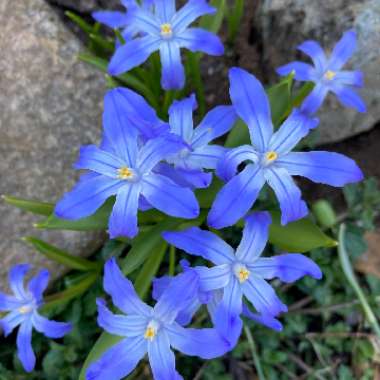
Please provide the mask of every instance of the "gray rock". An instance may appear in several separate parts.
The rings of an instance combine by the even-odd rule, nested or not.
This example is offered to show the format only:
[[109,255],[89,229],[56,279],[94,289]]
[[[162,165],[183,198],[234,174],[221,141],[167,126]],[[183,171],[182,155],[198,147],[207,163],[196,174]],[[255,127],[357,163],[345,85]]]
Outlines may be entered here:
[[124,9],[120,4],[120,0],[47,0],[48,2],[61,8],[64,8],[76,11],[82,13],[90,13],[93,11],[101,9]]
[[[58,17],[43,0],[0,1],[0,49],[1,53],[0,66],[0,171],[1,175],[0,193],[49,201],[55,201],[73,185],[75,174],[72,166],[80,145],[98,141],[101,129],[102,100],[105,89],[105,83],[102,75],[85,64],[78,62],[76,56],[81,48],[80,44],[61,22]],[[63,270],[25,245],[19,238],[26,235],[36,235],[74,254],[87,254],[99,245],[99,236],[92,234],[65,232],[42,232],[33,230],[32,224],[37,221],[35,217],[0,202],[0,290],[4,285],[8,268],[15,263],[30,262],[36,265],[49,267],[56,277]]]
[[263,49],[261,66],[271,73],[269,80],[276,78],[275,68],[297,58],[307,61],[308,58],[296,52],[295,48],[298,44],[307,39],[314,39],[318,41],[326,48],[332,48],[344,31],[353,27],[358,33],[358,49],[348,67],[362,70],[365,74],[366,80],[365,88],[361,92],[368,107],[368,113],[364,115],[344,108],[338,104],[333,95],[329,95],[320,113],[321,123],[318,131],[320,143],[338,141],[370,129],[380,120],[380,29],[380,0],[342,0],[326,1],[304,0],[264,0],[258,12],[255,27],[260,29],[261,45]]

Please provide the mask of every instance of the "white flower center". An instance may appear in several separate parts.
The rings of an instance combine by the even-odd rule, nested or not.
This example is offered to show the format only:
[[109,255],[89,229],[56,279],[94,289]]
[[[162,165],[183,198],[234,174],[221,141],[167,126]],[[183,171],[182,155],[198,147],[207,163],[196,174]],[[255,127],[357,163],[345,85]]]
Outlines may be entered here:
[[234,265],[233,270],[234,274],[241,284],[248,280],[249,276],[250,276],[250,272],[244,264],[238,263]]
[[173,35],[172,25],[169,23],[165,23],[160,26],[160,32],[161,36],[165,39],[168,39],[172,37]]

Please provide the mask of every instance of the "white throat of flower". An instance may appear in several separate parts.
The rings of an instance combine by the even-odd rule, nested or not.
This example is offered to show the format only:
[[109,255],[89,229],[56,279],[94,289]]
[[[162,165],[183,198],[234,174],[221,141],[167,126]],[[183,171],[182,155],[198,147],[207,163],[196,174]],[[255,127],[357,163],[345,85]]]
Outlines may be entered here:
[[169,23],[165,23],[160,26],[160,31],[161,37],[165,39],[169,39],[173,36],[173,32],[172,25]]
[[152,320],[148,324],[144,334],[144,337],[146,340],[153,341],[156,336],[160,326],[158,322],[154,320]]
[[250,276],[250,272],[245,265],[240,263],[236,263],[233,267],[233,270],[234,274],[241,284],[248,280],[249,276]]

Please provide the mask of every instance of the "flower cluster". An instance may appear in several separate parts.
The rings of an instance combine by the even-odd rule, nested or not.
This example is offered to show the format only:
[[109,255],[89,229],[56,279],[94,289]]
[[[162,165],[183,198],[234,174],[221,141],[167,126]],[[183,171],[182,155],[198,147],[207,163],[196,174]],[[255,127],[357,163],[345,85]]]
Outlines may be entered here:
[[[268,211],[251,211],[263,187],[268,184],[278,200],[283,226],[308,215],[308,209],[293,176],[303,176],[315,182],[339,187],[362,180],[363,174],[354,161],[340,154],[322,151],[297,152],[292,149],[320,123],[314,115],[328,92],[332,90],[343,104],[364,112],[365,106],[352,88],[362,86],[362,73],[340,70],[352,53],[355,43],[355,33],[349,30],[336,46],[330,58],[326,58],[320,46],[314,40],[303,43],[298,49],[311,56],[315,67],[296,61],[278,69],[280,75],[294,73],[295,79],[314,82],[315,86],[299,108],[294,108],[276,131],[273,125],[269,100],[263,87],[255,76],[240,68],[231,68],[229,72],[231,105],[217,106],[207,113],[198,125],[194,126],[193,115],[198,105],[194,95],[172,102],[168,112],[168,120],[162,120],[144,98],[130,89],[118,87],[109,90],[104,98],[103,131],[101,144],[82,146],[75,168],[84,171],[76,185],[56,204],[55,215],[61,219],[76,220],[92,215],[111,197],[114,201],[108,222],[108,236],[134,238],[138,233],[139,213],[153,208],[169,216],[190,220],[199,216],[201,210],[194,190],[209,187],[215,174],[225,183],[215,196],[207,218],[207,226],[216,229],[232,226],[243,218],[244,224],[241,241],[236,250],[204,226],[164,232],[162,236],[169,244],[214,265],[192,267],[188,261],[181,260],[183,272],[175,276],[164,276],[154,280],[152,296],[156,303],[153,308],[140,300],[132,284],[123,274],[114,257],[104,265],[104,289],[120,313],[114,314],[103,299],[98,299],[98,325],[121,340],[88,366],[86,380],[121,379],[130,373],[147,353],[154,378],[158,380],[182,379],[176,370],[173,349],[188,355],[208,359],[220,356],[233,349],[240,337],[244,316],[275,330],[281,330],[282,326],[277,317],[288,310],[268,281],[276,278],[284,282],[294,282],[305,275],[319,280],[323,276],[316,263],[299,253],[286,253],[270,257],[261,257],[268,242],[271,217]],[[202,29],[189,27],[198,17],[216,11],[204,0],[190,0],[177,13],[174,0],[133,1],[122,0],[127,12],[96,12],[93,18],[111,27],[121,29],[126,44],[118,44],[108,68],[110,74],[117,75],[140,65],[156,50],[160,52],[162,68],[162,88],[177,89],[184,87],[185,75],[180,56],[180,48],[216,55],[223,54],[223,47],[217,36]],[[0,311],[10,311],[0,322],[7,335],[20,324],[17,341],[20,359],[28,372],[34,367],[35,359],[31,346],[32,327],[50,337],[61,337],[70,330],[69,324],[49,321],[37,313],[48,278],[48,271],[42,271],[30,281],[27,291],[23,286],[23,278],[29,267],[23,264],[11,269],[10,284],[15,296],[0,295]],[[247,125],[251,143],[230,149],[211,143],[231,130],[239,117]],[[206,306],[213,327],[196,329],[189,326],[201,305]]]

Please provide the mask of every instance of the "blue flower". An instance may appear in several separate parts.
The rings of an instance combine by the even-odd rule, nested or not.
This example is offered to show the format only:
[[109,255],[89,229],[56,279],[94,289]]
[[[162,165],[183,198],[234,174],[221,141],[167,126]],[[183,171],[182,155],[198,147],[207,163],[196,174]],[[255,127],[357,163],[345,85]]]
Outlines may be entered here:
[[205,14],[215,13],[215,9],[207,4],[206,0],[189,0],[186,5],[177,12],[175,8],[175,0],[155,0],[155,11],[151,12],[138,6],[132,8],[129,12],[133,24],[144,36],[135,39],[118,48],[113,56],[109,65],[108,70],[111,75],[117,75],[130,70],[146,61],[153,52],[159,50],[162,64],[162,75],[161,84],[164,89],[180,89],[184,86],[185,80],[184,68],[181,61],[180,48],[186,48],[194,52],[198,51],[213,55],[222,55],[224,51],[223,45],[218,37],[212,33],[200,28],[190,28],[189,25],[199,17]]
[[174,379],[178,380],[182,378],[175,369],[175,357],[171,347],[186,355],[198,356],[204,359],[210,359],[224,354],[230,348],[228,343],[212,328],[201,329],[185,328],[176,322],[176,317],[182,308],[186,308],[188,303],[191,302],[198,287],[197,276],[192,272],[188,272],[178,275],[164,292],[154,307],[150,307],[139,299],[130,281],[124,277],[117,265],[115,259],[111,259],[105,264],[104,287],[105,291],[110,295],[115,306],[127,315],[115,315],[106,306],[103,300],[98,300],[98,324],[109,333],[121,337],[120,341],[103,354],[100,359],[89,366],[86,376],[87,380],[101,380],[105,379],[114,380],[122,379],[130,373],[147,352],[154,379],[159,380]]
[[[231,68],[230,73],[230,95],[237,114],[248,126],[252,145],[243,145],[228,152],[217,168],[218,175],[228,182],[218,193],[208,216],[208,224],[216,229],[232,225],[247,213],[255,202],[263,186],[267,182],[274,192],[279,202],[282,213],[281,223],[284,224],[304,217],[308,212],[306,204],[301,198],[301,192],[292,179],[294,175],[303,176],[315,182],[341,187],[346,184],[360,181],[363,177],[362,173],[354,161],[340,154],[321,151],[303,152],[291,152],[298,142],[308,134],[309,130],[316,127],[319,119],[313,119],[296,109],[292,113],[277,131],[273,133],[273,128],[269,103],[266,93],[260,82],[252,75],[239,68]],[[238,166],[244,161],[251,161],[240,173],[236,174]]]
[[314,63],[314,67],[309,64],[297,61],[285,65],[277,69],[278,74],[283,75],[287,75],[293,71],[295,74],[295,79],[302,81],[310,81],[315,83],[315,87],[306,99],[302,105],[302,110],[310,114],[315,113],[321,105],[329,91],[334,92],[342,104],[347,107],[353,108],[360,112],[366,112],[366,108],[365,104],[358,94],[353,89],[363,87],[363,73],[360,71],[351,71],[341,70],[344,65],[350,58],[353,54],[356,47],[356,34],[354,30],[348,30],[334,48],[329,58],[327,58],[321,47],[316,41],[308,40],[298,46],[298,49],[310,57]]
[[[283,304],[266,280],[276,278],[286,282],[292,282],[306,275],[319,279],[322,275],[318,266],[305,256],[298,254],[285,254],[268,258],[260,258],[268,240],[269,226],[271,222],[270,215],[266,212],[256,212],[246,217],[242,240],[236,251],[219,237],[211,232],[202,230],[196,226],[181,232],[164,232],[163,236],[166,241],[190,254],[202,257],[216,265],[210,268],[202,267],[195,268],[199,276],[199,286],[202,291],[222,290],[220,297],[220,302],[216,304],[213,319],[215,326],[231,344],[235,343],[240,334],[242,323],[240,317],[243,310],[243,295],[252,303],[259,315],[255,314],[257,320],[261,319],[264,324],[270,325],[278,314],[287,311],[287,307]],[[250,316],[250,310],[245,306],[245,315]]]
[[[176,319],[179,324],[185,326],[190,323],[194,315],[202,305],[206,305],[212,321],[215,321],[215,312],[223,297],[223,290],[219,289],[210,291],[205,291],[200,287],[192,302],[188,304],[187,308],[181,310]],[[242,315],[260,324],[277,331],[282,331],[282,324],[275,318],[271,316],[258,314],[251,311],[247,304],[243,301],[242,310]],[[153,280],[153,288],[152,295],[153,299],[158,300],[162,294],[170,284],[174,277],[170,276],[163,276]],[[180,263],[184,271],[193,270],[200,279],[196,267],[192,268],[187,260],[183,259]],[[228,339],[231,345],[234,346],[238,337],[240,334],[240,329],[237,329],[237,336],[234,337],[230,330]]]
[[[113,29],[122,29],[122,34],[123,38],[127,41],[132,39],[137,35],[139,31],[136,26],[132,22],[132,20],[130,16],[130,12],[112,11],[96,11],[92,13],[92,17],[98,22],[107,26]],[[128,10],[132,8],[137,5],[136,0],[121,0],[122,5]],[[141,5],[143,9],[148,10],[152,8],[153,4],[153,0],[143,0]]]
[[139,104],[140,97],[131,96],[128,103],[127,98],[119,95],[137,95],[132,92],[117,89],[107,94],[105,101],[105,109],[103,118],[104,130],[104,137],[100,147],[93,145],[83,146],[80,150],[79,158],[75,165],[75,169],[82,169],[90,171],[82,176],[76,186],[57,203],[55,210],[57,216],[64,219],[75,220],[83,218],[93,214],[110,196],[117,196],[109,220],[109,233],[111,238],[119,236],[133,237],[138,233],[137,214],[139,208],[144,210],[152,206],[169,215],[189,219],[197,217],[199,213],[199,206],[195,196],[190,189],[181,187],[166,176],[153,172],[154,167],[169,155],[183,149],[184,145],[179,137],[165,132],[161,137],[148,139],[146,143],[141,143],[137,128],[133,122],[137,120],[132,112],[121,112],[116,100],[122,98],[126,108],[136,106],[135,113],[144,110],[144,119],[139,119],[145,127],[146,138],[157,133],[152,126],[157,118],[153,110]]
[[185,144],[184,148],[179,152],[166,158],[167,164],[160,164],[158,169],[159,173],[166,175],[182,186],[194,188],[203,188],[209,186],[212,179],[212,173],[206,172],[202,169],[215,169],[219,161],[224,155],[226,150],[224,147],[216,145],[209,145],[210,141],[224,134],[230,130],[235,122],[237,117],[235,112],[232,106],[220,106],[216,107],[209,112],[195,129],[193,129],[193,111],[196,106],[196,100],[194,94],[188,98],[173,103],[169,110],[169,118],[170,132],[181,137]]
[[71,330],[71,324],[49,320],[39,314],[38,310],[43,303],[43,293],[47,286],[49,279],[49,272],[46,270],[42,270],[34,277],[29,282],[27,288],[24,287],[24,279],[25,275],[30,269],[29,264],[19,264],[10,269],[9,276],[9,281],[10,287],[14,295],[7,295],[0,292],[0,312],[10,312],[0,320],[0,326],[3,330],[6,337],[18,326],[17,343],[18,356],[26,372],[30,372],[34,369],[36,360],[31,344],[33,327],[48,338],[61,338]]

